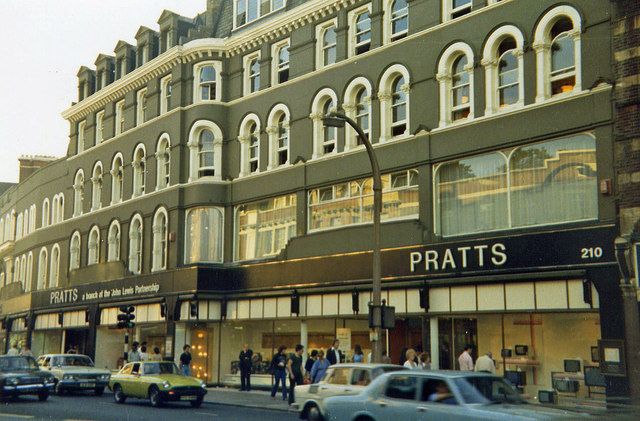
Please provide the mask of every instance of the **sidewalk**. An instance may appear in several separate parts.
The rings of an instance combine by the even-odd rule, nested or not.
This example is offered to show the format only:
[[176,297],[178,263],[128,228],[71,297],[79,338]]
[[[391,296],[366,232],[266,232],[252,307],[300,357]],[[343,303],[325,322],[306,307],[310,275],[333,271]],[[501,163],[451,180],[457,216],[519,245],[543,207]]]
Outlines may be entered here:
[[215,387],[211,388],[207,388],[208,392],[205,396],[204,402],[210,404],[215,404],[233,406],[265,409],[269,410],[297,412],[292,408],[290,408],[287,401],[283,401],[281,392],[277,395],[275,399],[272,399],[269,392],[265,391],[257,390],[249,392],[242,392],[237,389],[221,387]]

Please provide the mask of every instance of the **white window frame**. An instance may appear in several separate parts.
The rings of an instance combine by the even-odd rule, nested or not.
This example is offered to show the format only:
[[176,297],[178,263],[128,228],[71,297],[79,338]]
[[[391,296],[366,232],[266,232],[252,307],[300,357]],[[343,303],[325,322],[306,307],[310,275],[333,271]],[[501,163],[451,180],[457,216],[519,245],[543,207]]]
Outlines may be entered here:
[[[384,23],[384,43],[387,44],[398,40],[403,38],[407,36],[409,31],[409,4],[407,3],[406,13],[398,16],[393,16],[393,8],[392,10],[393,3],[397,0],[385,0],[384,5],[384,17],[383,15]],[[397,33],[393,33],[393,24],[395,21],[406,17],[407,21],[407,29]]]
[[[143,254],[144,232],[144,227],[143,220],[140,214],[135,214],[131,220],[129,230],[129,254],[128,265],[129,271],[133,274],[141,274],[143,269]],[[139,233],[136,229],[136,222],[139,223]],[[137,249],[133,247],[137,245]]]
[[48,260],[48,251],[46,247],[42,247],[39,254],[38,263],[37,282],[36,289],[39,290],[45,289],[48,287],[47,282]]
[[88,246],[87,252],[87,266],[98,264],[100,259],[100,232],[99,227],[94,225],[91,229],[88,237],[87,248]]
[[74,203],[73,216],[76,217],[83,215],[84,191],[84,183],[85,181],[83,169],[79,169],[76,173],[74,179],[74,183],[73,187],[74,191]]
[[100,209],[102,206],[102,198],[103,176],[103,169],[102,164],[99,160],[94,166],[94,167],[91,179],[92,185],[92,195],[91,210],[94,211]]
[[30,251],[27,255],[26,259],[25,280],[24,289],[25,287],[25,292],[30,292],[32,288],[33,274],[33,252]]
[[[260,173],[261,125],[259,117],[255,114],[248,114],[241,122],[238,140],[240,144],[240,149],[241,153],[240,160],[240,172],[239,177],[243,177],[254,174]],[[251,148],[251,134],[249,130],[251,123],[255,124],[257,135],[257,148],[257,154],[255,158],[250,158]],[[252,162],[256,162],[257,167],[256,171],[251,172],[250,168]]]
[[325,49],[324,42],[324,35],[327,29],[332,28],[332,26],[335,32],[338,25],[337,17],[320,24],[316,26],[316,69],[320,69],[326,67],[334,65],[338,62],[337,55],[337,42],[329,47],[336,49],[336,61],[333,63],[325,63],[324,58],[324,53]]
[[[151,271],[154,272],[167,269],[168,245],[168,226],[169,220],[167,211],[164,207],[160,207],[156,212],[153,219],[152,234],[152,242],[153,246],[152,257],[152,267]],[[164,217],[164,227],[159,225],[160,217]]]
[[52,246],[50,263],[49,282],[49,288],[54,288],[58,287],[59,283],[60,265],[60,248],[57,243]]
[[137,91],[136,98],[136,126],[140,126],[146,122],[146,114],[148,106],[147,89],[148,88],[144,88]]
[[[262,4],[266,0],[256,0],[257,6],[257,15],[255,19],[249,20],[248,17],[248,10],[249,0],[233,0],[233,18],[232,16],[234,30],[240,28],[258,20],[273,13],[286,8],[287,4],[287,0],[269,0],[269,11],[263,15],[261,10]],[[237,6],[239,1],[244,3],[245,16],[245,20],[243,24],[238,24],[237,17],[238,8]],[[275,6],[277,1],[282,1],[282,5],[276,9]]]
[[[249,95],[256,92],[260,91],[261,77],[261,56],[260,51],[256,51],[243,57],[243,67],[244,71],[243,84],[243,95]],[[256,74],[252,73],[251,63],[255,60],[258,67],[258,73]],[[258,78],[258,86],[256,90],[252,90],[252,86],[253,78]]]
[[77,154],[80,154],[84,152],[85,148],[85,136],[86,120],[82,120],[84,121],[79,122],[77,126]]
[[468,4],[454,8],[453,3],[454,0],[443,0],[443,12],[442,21],[445,22],[460,18],[461,16],[454,18],[453,15],[463,11],[468,10],[465,15],[473,11],[473,0],[468,0]]
[[[372,22],[371,18],[372,8],[371,3],[367,3],[366,5],[359,7],[348,12],[348,20],[349,24],[348,37],[348,51],[349,57],[353,57],[357,55],[357,48],[368,44],[370,48],[366,51],[370,51],[372,39]],[[369,41],[364,43],[358,43],[357,38],[359,34],[357,27],[357,20],[364,13],[369,13],[369,30],[362,33],[369,32]],[[365,52],[359,53],[361,54],[366,53]]]
[[115,106],[115,119],[114,126],[115,124],[114,131],[115,135],[117,136],[125,132],[125,117],[124,113],[125,103],[124,99],[117,102]]
[[[473,119],[475,114],[474,81],[474,56],[472,50],[467,43],[458,42],[449,46],[444,52],[439,60],[437,78],[439,85],[439,93],[440,115],[439,127],[442,128],[451,125],[467,122]],[[465,55],[467,59],[467,65],[465,69],[469,74],[469,104],[470,108],[468,118],[452,121],[452,105],[451,100],[452,78],[452,67],[456,59],[462,55]]]
[[104,139],[104,110],[102,110],[96,113],[95,141],[95,145],[97,145],[101,143]]
[[[351,81],[345,90],[344,101],[342,107],[344,110],[346,115],[355,121],[359,118],[357,111],[357,94],[363,88],[366,92],[365,101],[368,105],[368,130],[365,130],[365,135],[366,133],[371,140],[372,118],[371,95],[373,88],[371,83],[366,77],[358,77]],[[350,127],[345,128],[345,152],[357,147],[358,147],[358,134]]]
[[139,143],[134,150],[132,158],[133,178],[133,184],[132,197],[138,197],[144,195],[146,191],[146,176],[147,172],[146,157],[146,149],[144,143]]
[[[190,154],[189,177],[188,182],[193,182],[199,179],[207,179],[217,181],[222,181],[222,153],[223,133],[217,124],[208,120],[198,120],[193,125],[189,134],[189,140],[187,144]],[[203,129],[208,129],[212,131],[214,135],[214,176],[200,177],[199,172],[199,140],[200,134]]]
[[171,141],[168,133],[163,133],[158,140],[155,155],[157,167],[156,172],[157,177],[156,180],[156,186],[155,190],[157,191],[167,187],[170,185],[171,156]]
[[108,234],[107,242],[108,240],[107,261],[109,262],[120,261],[121,239],[121,228],[120,224],[118,220],[113,220],[109,227]]
[[170,103],[172,96],[172,75],[170,74],[161,79],[160,83],[161,87],[160,108],[160,115],[167,113],[171,107]]
[[81,249],[82,245],[81,236],[79,232],[75,231],[72,235],[70,243],[69,264],[69,271],[71,271],[79,268],[81,264]]
[[[193,83],[193,93],[194,103],[205,102],[212,102],[216,101],[218,102],[222,101],[222,82],[221,78],[222,66],[222,62],[218,61],[205,61],[194,64],[193,70],[194,78]],[[215,99],[202,99],[200,84],[200,73],[203,68],[211,65],[214,68],[216,76],[215,81]]]
[[335,105],[329,112],[336,111],[339,106],[338,98],[335,92],[329,88],[325,88],[316,94],[316,95],[312,104],[312,111],[309,117],[310,117],[313,123],[313,148],[312,159],[318,159],[324,156],[328,156],[334,155],[339,152],[337,151],[338,141],[338,134],[336,128],[336,136],[334,152],[330,154],[325,155],[324,151],[325,141],[324,125],[322,119],[324,116],[324,108],[328,99]]
[[[271,170],[280,167],[291,165],[290,144],[291,144],[290,123],[290,112],[288,107],[284,104],[280,103],[273,107],[268,117],[268,125],[266,129],[269,141],[269,149],[267,170]],[[285,118],[284,127],[287,132],[288,139],[286,148],[282,148],[279,146],[280,136],[279,127],[280,119],[283,114]],[[280,164],[279,159],[279,154],[285,150],[287,154],[287,160],[285,164]]]
[[[284,48],[290,48],[290,39],[286,39],[272,45],[271,50],[272,63],[271,78],[271,85],[274,86],[284,83],[290,80],[290,54],[289,57],[289,61],[285,62],[285,64],[281,65],[279,58],[280,51]],[[280,82],[280,72],[286,70],[289,72],[289,76],[287,77],[287,81]]]
[[[380,143],[382,143],[411,136],[410,130],[411,114],[411,102],[410,98],[411,86],[411,78],[407,68],[399,64],[394,64],[388,68],[383,74],[380,80],[378,96],[380,103],[380,124],[381,130],[380,139]],[[393,127],[394,125],[392,111],[393,113],[393,85],[399,76],[403,78],[405,83],[401,87],[402,92],[406,95],[406,118],[404,123],[405,127],[404,133],[393,137]]]
[[[50,209],[51,207],[49,198],[45,198],[43,201],[42,208],[41,227],[44,228],[49,226],[50,224],[50,214],[51,210]],[[0,228],[0,235],[2,235],[2,228]]]
[[[123,192],[124,188],[124,162],[123,157],[121,153],[117,153],[112,160],[112,164],[110,172],[111,176],[111,205],[123,202],[124,198]],[[121,163],[116,167],[117,162]]]
[[[537,89],[535,102],[539,103],[554,98],[561,98],[577,94],[582,91],[582,50],[581,45],[582,19],[578,11],[572,7],[567,5],[561,5],[552,9],[543,16],[536,27],[534,37],[533,48],[536,53],[536,85]],[[551,52],[552,40],[550,37],[550,33],[556,22],[563,18],[567,18],[572,22],[573,28],[568,35],[573,38],[574,46],[575,85],[572,91],[567,93],[563,93],[552,95],[551,90]]]

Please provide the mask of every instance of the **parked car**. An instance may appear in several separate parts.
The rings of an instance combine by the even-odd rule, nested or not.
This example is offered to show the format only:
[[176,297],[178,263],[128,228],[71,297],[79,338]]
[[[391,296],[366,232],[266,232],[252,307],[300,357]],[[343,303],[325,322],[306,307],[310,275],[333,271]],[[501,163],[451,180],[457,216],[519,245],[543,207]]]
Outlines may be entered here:
[[565,410],[527,403],[513,386],[502,378],[488,373],[483,373],[448,371],[408,371],[381,375],[358,395],[327,398],[324,402],[327,420],[353,421],[381,421],[385,420],[406,421],[462,421],[466,420],[517,421],[569,419],[588,417],[588,415]]
[[300,418],[312,421],[322,420],[324,416],[324,410],[323,403],[324,399],[333,396],[354,395],[360,393],[370,382],[381,374],[394,371],[405,370],[404,366],[385,364],[368,364],[357,363],[353,364],[339,364],[330,366],[324,377],[319,383],[307,385],[296,386],[295,391],[295,401],[294,405],[300,412]]
[[54,384],[54,378],[50,373],[40,370],[36,361],[32,357],[20,356],[0,356],[0,397],[6,398],[10,398],[22,395],[37,395],[40,401],[46,401]]
[[113,375],[109,383],[109,387],[114,393],[114,398],[117,403],[124,403],[128,397],[143,399],[149,399],[152,406],[157,407],[168,401],[189,401],[192,407],[200,407],[207,392],[205,383],[197,378],[182,375],[174,362],[136,362],[126,364],[118,373]]
[[109,381],[110,375],[110,370],[95,368],[92,359],[86,355],[76,354],[44,354],[37,359],[38,363],[43,369],[48,370],[55,376],[55,392],[60,395],[67,391],[92,391],[98,396],[102,395]]

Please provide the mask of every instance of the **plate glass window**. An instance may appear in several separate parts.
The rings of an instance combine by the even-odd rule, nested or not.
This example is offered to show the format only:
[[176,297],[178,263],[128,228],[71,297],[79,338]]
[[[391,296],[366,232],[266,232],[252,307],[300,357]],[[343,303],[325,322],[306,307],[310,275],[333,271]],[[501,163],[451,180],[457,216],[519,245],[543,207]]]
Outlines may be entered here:
[[217,263],[222,262],[222,248],[223,216],[220,209],[211,207],[205,207],[188,210],[186,219],[186,237],[185,264],[202,262]]

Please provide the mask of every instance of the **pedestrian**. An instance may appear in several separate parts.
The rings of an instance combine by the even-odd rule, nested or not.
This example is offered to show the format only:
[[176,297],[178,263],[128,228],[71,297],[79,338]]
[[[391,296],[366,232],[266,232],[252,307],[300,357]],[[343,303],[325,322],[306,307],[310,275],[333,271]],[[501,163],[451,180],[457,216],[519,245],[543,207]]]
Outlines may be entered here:
[[250,377],[252,368],[252,364],[253,352],[245,342],[239,356],[239,364],[241,384],[241,391],[251,391]]
[[415,360],[416,360],[416,351],[411,348],[406,351],[406,360],[403,364],[403,366],[412,370],[418,369],[419,367]]
[[26,342],[25,340],[24,342],[23,340],[21,349],[22,348],[20,352],[20,356],[28,356],[34,358],[35,358],[34,354],[32,352]]
[[69,349],[68,349],[66,353],[69,354],[77,354],[78,352],[76,345],[71,345]]
[[311,379],[312,383],[318,383],[324,376],[327,370],[331,364],[328,359],[324,358],[324,353],[321,349],[318,353],[318,359],[314,363],[311,370]]
[[[141,344],[139,355],[140,353],[140,361],[148,361],[149,359],[149,354],[147,353],[147,349],[146,345],[142,345]],[[147,343],[145,342],[143,342],[143,344]]]
[[304,346],[301,344],[297,344],[295,348],[295,352],[290,355],[287,362],[287,369],[289,376],[289,381],[290,385],[288,402],[290,406],[295,402],[294,390],[296,385],[303,385],[302,360],[303,362],[302,354],[304,350]]
[[400,355],[398,365],[404,365],[404,363],[406,360],[406,353],[408,349],[409,348],[403,347],[400,352]]
[[364,355],[361,346],[357,343],[354,348],[354,352],[353,361],[355,363],[360,363],[364,362]]
[[429,353],[425,351],[420,354],[419,359],[419,368],[420,368],[424,370],[430,370],[431,368],[431,361]]
[[311,381],[311,377],[310,375],[312,367],[317,358],[318,352],[319,351],[314,349],[311,352],[305,363],[305,375],[309,381],[310,382]]
[[286,372],[287,358],[285,354],[286,346],[282,345],[278,348],[277,353],[273,356],[270,367],[274,377],[274,383],[271,392],[271,396],[274,400],[278,389],[279,383],[282,383],[283,400],[287,400],[286,377]]
[[475,371],[478,372],[487,372],[492,374],[496,374],[496,369],[495,364],[492,358],[492,352],[487,352],[486,354],[481,356],[476,360]]
[[190,351],[191,347],[187,344],[186,343],[183,347],[183,352],[180,357],[180,367],[183,375],[186,376],[191,376],[191,369],[190,365],[192,358]]
[[127,357],[128,362],[137,362],[141,361],[141,357],[139,349],[139,342],[135,341],[132,344],[132,350],[128,352]]
[[157,346],[153,348],[153,352],[149,357],[149,361],[162,361],[162,355],[161,355],[159,347],[158,348]]
[[392,364],[392,359],[391,361],[390,355],[389,357],[386,350],[382,352],[382,363],[387,364]]
[[473,371],[474,367],[473,360],[471,356],[471,349],[472,351],[471,345],[466,344],[463,351],[460,355],[458,359],[460,371]]
[[338,339],[335,339],[331,348],[327,351],[326,358],[332,366],[333,365],[339,363],[343,361],[343,357],[341,352],[339,349],[339,345],[340,343]]
[[17,341],[16,343],[15,341],[11,343],[11,347],[7,353],[6,355],[9,356],[16,356],[20,355],[20,350],[19,352]]

